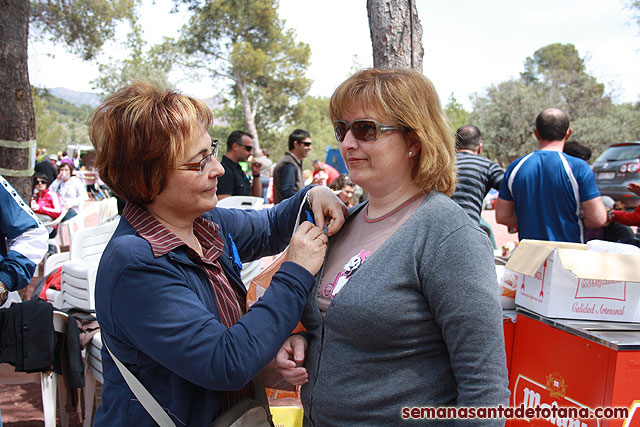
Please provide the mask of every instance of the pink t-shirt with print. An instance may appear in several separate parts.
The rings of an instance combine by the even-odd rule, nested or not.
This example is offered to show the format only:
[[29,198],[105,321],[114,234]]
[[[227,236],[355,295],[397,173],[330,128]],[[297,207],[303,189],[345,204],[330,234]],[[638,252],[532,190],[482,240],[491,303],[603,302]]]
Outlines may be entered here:
[[366,216],[367,207],[360,210],[352,220],[342,228],[337,237],[337,241],[333,243],[327,257],[317,296],[321,315],[325,315],[332,301],[348,282],[358,269],[415,211],[425,198],[424,193],[413,197],[389,213],[377,219],[371,219]]

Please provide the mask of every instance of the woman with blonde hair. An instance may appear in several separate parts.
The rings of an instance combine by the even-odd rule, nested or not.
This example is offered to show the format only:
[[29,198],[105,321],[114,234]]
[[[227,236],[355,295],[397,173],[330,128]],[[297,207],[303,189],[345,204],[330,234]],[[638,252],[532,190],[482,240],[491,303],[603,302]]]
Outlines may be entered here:
[[[207,132],[213,118],[210,109],[201,101],[143,82],[137,82],[113,94],[95,111],[90,121],[90,135],[97,152],[97,165],[101,178],[126,204],[119,224],[100,259],[95,286],[96,311],[104,344],[102,351],[103,378],[102,403],[96,413],[94,426],[151,426],[156,424],[115,364],[118,359],[149,392],[171,422],[164,425],[207,426],[224,411],[246,398],[258,397],[259,387],[251,382],[273,358],[299,319],[315,274],[324,259],[327,236],[321,231],[327,217],[329,234],[335,233],[342,223],[344,206],[328,189],[307,187],[274,208],[259,211],[215,208],[217,183],[224,170],[217,158],[218,146]],[[247,312],[245,308],[246,291],[240,277],[242,263],[281,252],[289,243],[288,260],[283,263],[263,297]],[[305,221],[291,237],[300,209],[312,210],[318,226]]]
[[[302,386],[305,425],[398,425],[411,416],[410,407],[493,406],[508,405],[507,373],[501,314],[492,251],[486,235],[450,197],[455,187],[455,154],[453,132],[442,112],[435,89],[427,78],[413,70],[369,69],[357,73],[338,86],[330,101],[330,115],[350,179],[368,192],[368,201],[352,209],[342,231],[330,239],[325,263],[306,306],[302,321],[308,331],[305,337],[296,334],[286,341],[276,360],[286,379]],[[502,425],[505,420],[479,420],[469,425]],[[437,420],[438,425],[454,425],[456,420]]]

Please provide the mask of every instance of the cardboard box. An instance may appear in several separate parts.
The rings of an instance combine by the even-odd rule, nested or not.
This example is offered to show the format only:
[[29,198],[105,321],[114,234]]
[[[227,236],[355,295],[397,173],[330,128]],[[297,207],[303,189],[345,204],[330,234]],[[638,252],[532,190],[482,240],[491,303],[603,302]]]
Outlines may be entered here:
[[506,268],[520,275],[517,280],[516,304],[547,317],[632,322],[640,322],[640,256],[587,251],[584,244],[528,240],[522,240],[507,263]]

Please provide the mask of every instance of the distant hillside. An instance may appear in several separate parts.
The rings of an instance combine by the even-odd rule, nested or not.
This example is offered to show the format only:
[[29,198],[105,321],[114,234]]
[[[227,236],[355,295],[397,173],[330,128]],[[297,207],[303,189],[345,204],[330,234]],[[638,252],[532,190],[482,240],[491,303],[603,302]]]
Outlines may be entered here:
[[[90,92],[80,92],[60,87],[56,88],[48,89],[48,92],[52,95],[67,101],[77,106],[88,105],[93,108],[97,107],[102,100],[98,94]],[[222,97],[215,97],[205,98],[201,100],[208,106],[213,109],[220,108],[222,103]]]
[[89,92],[79,92],[64,88],[59,87],[48,90],[50,94],[57,97],[65,100],[77,106],[88,105],[94,108],[100,104],[101,100],[100,96],[98,94]]

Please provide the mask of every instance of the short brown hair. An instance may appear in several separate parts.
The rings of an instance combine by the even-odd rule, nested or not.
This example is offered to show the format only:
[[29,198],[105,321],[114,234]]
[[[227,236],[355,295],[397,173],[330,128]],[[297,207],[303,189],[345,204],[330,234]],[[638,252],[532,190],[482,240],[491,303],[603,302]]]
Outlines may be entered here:
[[437,93],[430,80],[415,70],[403,69],[366,69],[358,72],[349,78],[336,89],[330,100],[329,114],[332,122],[341,119],[358,103],[367,114],[384,114],[409,130],[421,143],[420,157],[413,170],[414,181],[425,191],[436,189],[448,195],[452,194],[456,187],[454,131],[442,111]]
[[93,113],[90,119],[89,128],[90,139],[96,150],[96,166],[102,180],[119,196],[127,201],[142,204],[148,204],[164,189],[169,170],[177,166],[177,162],[185,150],[185,143],[200,135],[198,133],[209,128],[213,119],[210,109],[201,101],[181,94],[175,90],[164,89],[149,81],[137,81],[121,89],[106,99]]

